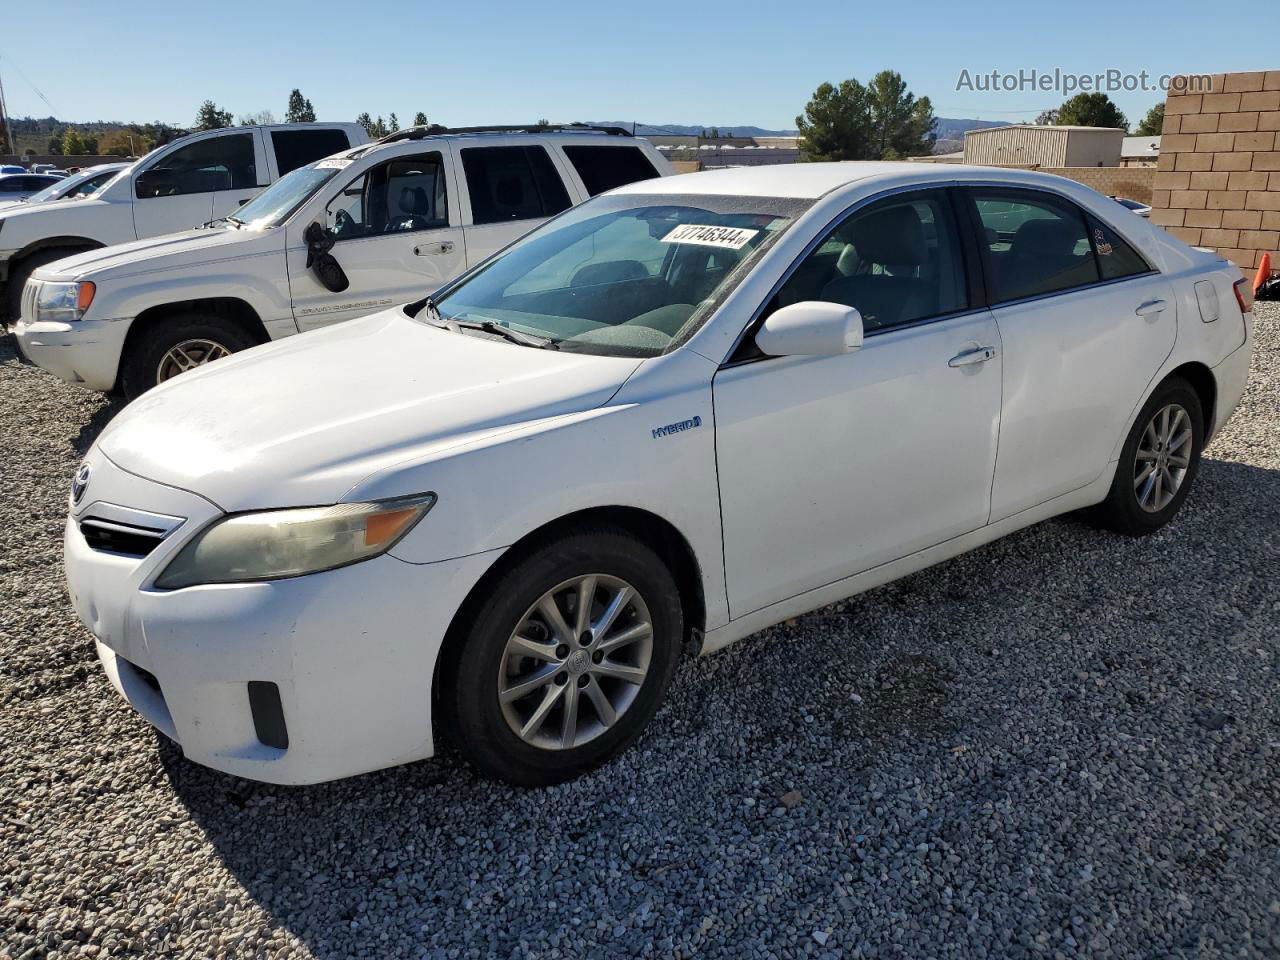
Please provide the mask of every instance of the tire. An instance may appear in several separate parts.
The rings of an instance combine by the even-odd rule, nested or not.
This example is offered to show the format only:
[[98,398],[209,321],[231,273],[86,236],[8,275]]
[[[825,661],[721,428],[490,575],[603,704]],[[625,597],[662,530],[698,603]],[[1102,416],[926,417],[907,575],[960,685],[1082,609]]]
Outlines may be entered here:
[[[1204,440],[1203,410],[1197,393],[1186,381],[1175,377],[1159,385],[1140,411],[1122,449],[1110,493],[1099,509],[1098,518],[1104,526],[1116,532],[1132,536],[1144,536],[1159,530],[1175,516],[1187,496],[1198,473]],[[1162,442],[1165,412],[1169,412],[1169,442]],[[1186,433],[1182,419],[1190,430],[1190,438],[1179,445],[1178,438]],[[1176,479],[1173,496],[1167,496],[1168,479]],[[1149,472],[1147,468],[1162,465],[1166,468]],[[1191,445],[1188,454],[1180,455],[1186,444]]]
[[130,343],[122,360],[121,389],[127,399],[132,401],[160,382],[162,364],[171,368],[176,365],[166,359],[171,350],[183,344],[202,345],[187,352],[193,366],[203,365],[211,355],[213,359],[257,345],[257,340],[240,325],[223,317],[211,314],[188,313],[160,319]]
[[[647,544],[619,529],[604,527],[569,534],[516,557],[484,582],[470,605],[471,616],[451,638],[442,661],[438,702],[441,724],[451,742],[481,775],[517,786],[545,786],[574,778],[617,756],[639,737],[660,706],[678,663],[683,635],[683,615],[678,589],[667,566]],[[577,599],[583,578],[596,576],[590,622],[598,625],[624,585],[635,592],[601,636],[565,637],[538,606],[549,594],[570,634],[578,629]],[[509,646],[517,630],[541,652],[535,658]],[[609,674],[621,667],[631,675],[630,682]],[[568,705],[576,705],[575,723],[566,724]],[[647,642],[643,637],[645,619],[651,625]],[[609,706],[597,708],[603,697]]]
[[22,291],[26,282],[37,269],[55,261],[86,252],[93,247],[59,247],[40,250],[20,261],[10,271],[4,298],[5,319],[9,325],[16,325],[19,319]]

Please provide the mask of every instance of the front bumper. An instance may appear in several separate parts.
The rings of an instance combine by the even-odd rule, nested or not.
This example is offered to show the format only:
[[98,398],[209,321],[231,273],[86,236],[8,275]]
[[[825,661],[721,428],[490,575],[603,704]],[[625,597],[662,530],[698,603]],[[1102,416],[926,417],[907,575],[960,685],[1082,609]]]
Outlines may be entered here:
[[[457,606],[493,560],[493,553],[420,566],[384,556],[337,570],[273,582],[193,587],[174,591],[151,590],[149,584],[182,544],[221,512],[200,497],[126,474],[93,450],[91,488],[65,524],[65,571],[75,610],[96,638],[99,657],[112,684],[148,721],[177,742],[190,760],[244,778],[284,784],[313,784],[432,756],[432,678],[441,641]],[[140,559],[92,547],[79,524],[121,503],[183,520],[150,554]],[[250,684],[274,685],[288,738],[285,748],[264,742],[251,699]]]
[[23,315],[12,329],[20,351],[29,360],[69,383],[104,392],[112,390],[115,384],[125,340],[131,320],[83,320],[72,323],[56,322],[33,322]]

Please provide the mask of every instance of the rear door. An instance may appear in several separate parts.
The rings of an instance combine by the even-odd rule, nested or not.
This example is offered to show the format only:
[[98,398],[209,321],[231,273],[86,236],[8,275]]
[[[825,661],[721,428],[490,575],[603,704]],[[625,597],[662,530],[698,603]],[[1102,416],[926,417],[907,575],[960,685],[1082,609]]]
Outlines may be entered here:
[[287,260],[294,315],[301,331],[371,313],[394,304],[408,302],[433,291],[465,269],[462,232],[449,153],[437,147],[391,157],[353,176],[344,170],[335,181],[343,185],[326,206],[323,222],[337,237],[331,252],[349,279],[349,288],[340,292],[329,291],[306,264],[308,251],[301,235],[311,221],[299,217],[288,225]]
[[1173,348],[1176,331],[1176,307],[1171,284],[1110,226],[1059,195],[1036,190],[969,187],[972,217],[982,234],[979,242],[991,304],[1004,348],[1002,409],[998,459],[992,493],[992,523],[1086,485],[1102,473],[1146,388]]
[[132,185],[134,194],[133,214],[135,234],[141,239],[196,227],[213,218],[215,194],[226,192],[249,199],[258,191],[261,151],[257,136],[252,130],[206,136],[180,145],[160,156],[135,174]]
[[525,138],[494,142],[487,137],[482,144],[472,145],[466,141],[454,141],[460,168],[459,180],[465,182],[466,193],[463,204],[467,266],[476,264],[530,231],[550,217],[570,207],[572,203],[569,191],[545,144]]

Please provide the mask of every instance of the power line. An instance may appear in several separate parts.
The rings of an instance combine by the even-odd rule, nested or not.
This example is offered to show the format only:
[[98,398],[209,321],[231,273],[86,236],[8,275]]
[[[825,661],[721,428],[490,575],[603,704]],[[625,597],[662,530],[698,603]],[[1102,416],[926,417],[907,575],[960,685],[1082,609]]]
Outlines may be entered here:
[[11,58],[8,58],[0,51],[0,60],[5,60],[31,88],[42,101],[53,111],[53,115],[57,115],[59,111],[35,84],[30,79],[22,70],[18,64]]

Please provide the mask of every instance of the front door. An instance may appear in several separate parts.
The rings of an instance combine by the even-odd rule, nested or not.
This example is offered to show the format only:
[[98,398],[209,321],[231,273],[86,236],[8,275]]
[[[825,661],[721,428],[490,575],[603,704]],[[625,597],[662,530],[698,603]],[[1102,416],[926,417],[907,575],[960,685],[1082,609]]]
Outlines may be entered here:
[[350,281],[347,289],[336,293],[323,286],[315,272],[307,267],[307,247],[302,235],[309,222],[289,224],[287,260],[294,315],[301,331],[360,316],[431,293],[464,270],[466,263],[456,204],[452,203],[447,158],[437,150],[390,159],[348,180],[325,208],[325,224],[337,238],[331,252]]
[[1176,307],[1171,284],[1113,229],[1057,195],[1034,191],[974,188],[969,192],[985,235],[982,246],[993,310],[1004,346],[1004,396],[998,459],[992,493],[993,522],[1084,486],[1102,474],[1137,405],[1175,343]]
[[165,154],[134,176],[134,230],[139,239],[166,234],[198,227],[220,214],[215,214],[215,198],[223,195],[237,199],[254,195],[257,191],[259,165],[254,133],[246,132],[202,138]]
[[796,268],[768,308],[803,301],[830,301],[856,307],[864,315],[865,345],[854,353],[825,357],[745,357],[719,371],[713,384],[728,596],[734,618],[971,531],[986,524],[1000,415],[1001,355],[998,331],[988,310],[971,305],[953,209],[945,191],[924,191],[890,197],[861,208],[840,224]]

